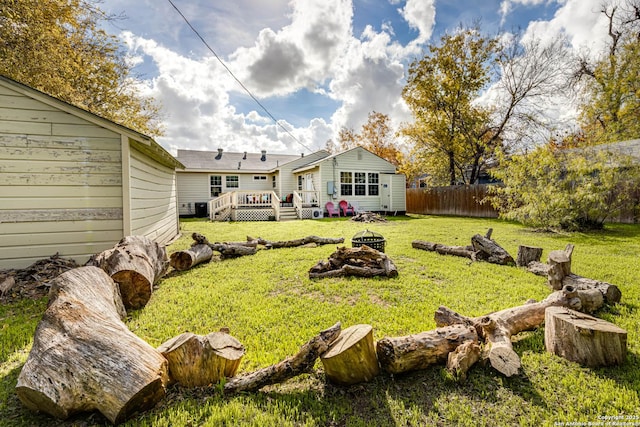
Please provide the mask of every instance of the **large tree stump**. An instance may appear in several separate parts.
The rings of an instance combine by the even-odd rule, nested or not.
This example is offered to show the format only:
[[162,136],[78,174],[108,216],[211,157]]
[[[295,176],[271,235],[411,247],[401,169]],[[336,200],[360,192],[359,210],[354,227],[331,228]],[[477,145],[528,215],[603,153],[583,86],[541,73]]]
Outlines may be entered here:
[[172,253],[170,257],[170,264],[175,270],[182,271],[187,270],[201,263],[209,261],[213,255],[213,251],[209,245],[203,244],[195,244],[188,249]]
[[413,335],[390,338],[386,337],[377,342],[376,349],[380,367],[385,371],[392,374],[396,374],[425,368],[432,364],[446,362],[449,353],[453,351],[460,345],[468,341],[477,341],[478,337],[474,328],[457,324]]
[[16,393],[25,406],[34,411],[41,411],[63,420],[76,413],[97,410],[113,423],[118,424],[137,412],[150,409],[164,397],[168,376],[166,359],[155,349],[131,332],[121,320],[126,315],[117,284],[102,270],[95,267],[81,267],[63,273],[52,282],[49,305],[36,329],[32,348],[18,378]]
[[545,345],[548,351],[569,360],[588,367],[595,367],[621,364],[626,360],[627,332],[612,323],[562,307],[551,307],[546,310],[545,319]]
[[323,364],[326,376],[333,383],[344,385],[349,385],[369,381],[379,373],[379,367],[373,340],[373,329],[371,325],[354,325],[343,330],[337,340],[334,342],[326,353],[320,357]]
[[528,246],[520,245],[518,249],[516,260],[516,265],[519,267],[527,267],[531,263],[540,261],[543,249],[539,247],[532,247]]
[[243,375],[232,378],[225,383],[224,388],[224,393],[236,393],[246,391],[255,391],[265,386],[286,381],[286,380],[298,375],[311,371],[317,358],[326,352],[331,344],[337,339],[340,334],[341,326],[340,321],[331,327],[321,332],[301,347],[299,352],[295,355],[284,360],[274,365]]
[[245,353],[245,347],[236,339],[225,332],[215,332],[202,336],[191,333],[184,333],[164,343],[157,349],[168,360],[170,380],[177,382],[186,387],[197,387],[217,383],[222,379],[234,376]]
[[166,253],[165,248],[154,241],[144,236],[126,236],[115,247],[94,256],[87,264],[101,268],[119,285],[124,305],[128,309],[138,309],[144,307],[150,299],[154,285],[165,274],[169,264]]
[[443,306],[439,307],[435,315],[436,324],[440,327],[457,324],[473,327],[484,341],[483,359],[488,360],[493,368],[508,377],[518,373],[521,366],[520,358],[512,347],[511,337],[520,332],[533,329],[541,325],[545,317],[545,310],[550,306],[581,307],[581,302],[575,289],[567,286],[561,291],[556,291],[540,302],[534,302],[503,310],[483,316],[474,318],[465,317]]

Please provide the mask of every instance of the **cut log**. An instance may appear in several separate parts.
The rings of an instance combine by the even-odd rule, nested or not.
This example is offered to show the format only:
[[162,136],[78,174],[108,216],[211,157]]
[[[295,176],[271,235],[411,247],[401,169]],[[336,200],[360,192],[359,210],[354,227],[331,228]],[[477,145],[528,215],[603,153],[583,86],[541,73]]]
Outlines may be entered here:
[[623,364],[626,358],[627,342],[627,332],[612,323],[562,307],[551,307],[546,310],[545,325],[545,344],[547,351],[587,367],[596,367]]
[[516,260],[516,265],[519,267],[527,267],[531,263],[540,261],[543,249],[539,247],[532,247],[528,246],[520,245],[518,249]]
[[411,243],[413,248],[436,252],[437,253],[443,255],[450,255],[469,258],[470,259],[475,260],[476,253],[471,246],[448,246],[437,243],[435,243],[419,240],[415,240]]
[[227,333],[223,332],[214,332],[204,336],[196,335],[192,333],[184,333],[162,344],[157,350],[168,360],[170,380],[177,382],[186,387],[199,387],[217,383],[222,379],[234,376],[245,353],[245,348],[239,341]]
[[325,371],[326,376],[331,382],[342,385],[350,385],[369,381],[379,373],[379,367],[373,340],[373,328],[369,325],[354,325],[343,330],[337,340],[332,344],[327,352],[320,357]]
[[350,276],[367,277],[381,276],[388,277],[397,277],[398,273],[397,268],[391,259],[386,254],[363,244],[362,246],[354,248],[349,248],[343,247],[339,248],[331,255],[327,261],[321,260],[309,270],[309,278],[320,278]]
[[521,363],[519,357],[512,348],[511,337],[520,332],[534,329],[544,322],[546,308],[553,306],[580,308],[581,302],[574,288],[567,286],[560,291],[556,291],[540,302],[530,303],[489,314],[485,316],[470,318],[461,315],[443,306],[439,307],[435,315],[436,324],[440,327],[456,324],[473,327],[485,343],[482,359],[488,360],[493,368],[508,377],[516,374],[520,371]]
[[622,294],[619,288],[615,285],[609,283],[587,278],[573,274],[569,274],[563,278],[564,285],[572,286],[581,291],[583,290],[596,289],[603,295],[604,301],[608,304],[615,304],[621,301]]
[[259,237],[257,238],[246,236],[247,242],[254,243],[264,246],[268,249],[295,247],[303,246],[311,244],[321,245],[334,244],[339,244],[344,242],[344,238],[325,238],[317,236],[308,236],[303,238],[286,241],[270,241]]
[[175,270],[182,271],[187,270],[201,263],[210,261],[213,255],[213,251],[209,245],[203,244],[195,244],[189,248],[189,249],[172,253],[170,257],[170,264]]
[[104,270],[119,286],[124,304],[127,309],[138,309],[144,307],[152,295],[153,285],[157,283],[166,272],[169,264],[165,248],[154,241],[144,236],[126,236],[115,247],[96,255],[90,259],[87,265],[96,266]]
[[317,358],[324,354],[332,343],[339,337],[341,329],[341,324],[339,322],[329,328],[322,331],[315,337],[302,346],[299,352],[295,355],[277,364],[243,375],[232,378],[227,381],[224,386],[225,393],[236,393],[246,391],[256,391],[267,385],[283,382],[295,376],[311,371]]
[[453,352],[449,353],[446,366],[448,371],[459,381],[464,381],[466,378],[468,370],[480,359],[481,349],[476,341],[467,341],[456,348]]
[[[503,248],[494,241],[486,237],[476,233],[471,239],[472,246],[476,253],[476,259],[485,261],[501,265],[514,265],[515,262],[512,256]],[[488,233],[489,237],[490,233]]]
[[473,328],[463,325],[457,324],[409,336],[390,338],[386,337],[377,342],[376,350],[381,369],[389,373],[396,374],[425,368],[433,364],[446,362],[449,353],[453,351],[460,345],[468,341],[477,341],[478,337],[476,332]]
[[547,277],[550,268],[549,264],[544,263],[535,261],[531,262],[527,265],[527,271],[537,275]]
[[57,277],[52,283],[49,305],[36,329],[32,348],[18,378],[16,392],[23,404],[31,410],[44,412],[56,418],[65,419],[75,413],[98,410],[110,421],[115,424],[121,423],[135,413],[152,408],[164,397],[168,378],[167,361],[158,351],[131,332],[121,320],[126,314],[117,284],[102,270],[91,266],[73,269]]

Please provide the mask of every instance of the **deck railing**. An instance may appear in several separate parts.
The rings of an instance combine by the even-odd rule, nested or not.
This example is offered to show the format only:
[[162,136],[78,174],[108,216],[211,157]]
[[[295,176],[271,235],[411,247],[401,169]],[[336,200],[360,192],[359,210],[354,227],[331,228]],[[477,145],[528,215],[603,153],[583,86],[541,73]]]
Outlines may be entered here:
[[280,213],[280,198],[272,191],[234,191],[222,194],[209,202],[210,219],[215,220],[218,214],[228,209],[258,209],[273,208],[275,219],[279,219]]

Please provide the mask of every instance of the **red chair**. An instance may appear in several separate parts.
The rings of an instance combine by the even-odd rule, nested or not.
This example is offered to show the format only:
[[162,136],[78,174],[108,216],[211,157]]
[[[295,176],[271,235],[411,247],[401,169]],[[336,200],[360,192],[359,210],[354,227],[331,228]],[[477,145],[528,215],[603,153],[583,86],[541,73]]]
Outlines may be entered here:
[[335,216],[339,217],[340,215],[339,210],[336,210],[333,203],[331,202],[327,202],[325,205],[325,207],[328,213],[329,217]]
[[338,205],[339,205],[339,209],[342,211],[342,215],[346,217],[349,213],[353,216],[354,215],[354,211],[347,201],[343,200],[341,200]]

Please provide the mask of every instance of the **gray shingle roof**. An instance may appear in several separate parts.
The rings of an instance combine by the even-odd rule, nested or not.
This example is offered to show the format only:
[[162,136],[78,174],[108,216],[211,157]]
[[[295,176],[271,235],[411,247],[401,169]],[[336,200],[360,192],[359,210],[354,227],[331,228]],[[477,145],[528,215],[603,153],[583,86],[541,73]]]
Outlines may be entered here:
[[265,152],[261,153],[252,153],[244,152],[240,153],[230,152],[186,150],[178,150],[177,159],[186,166],[186,170],[219,171],[267,172],[301,157],[299,155],[270,154]]

